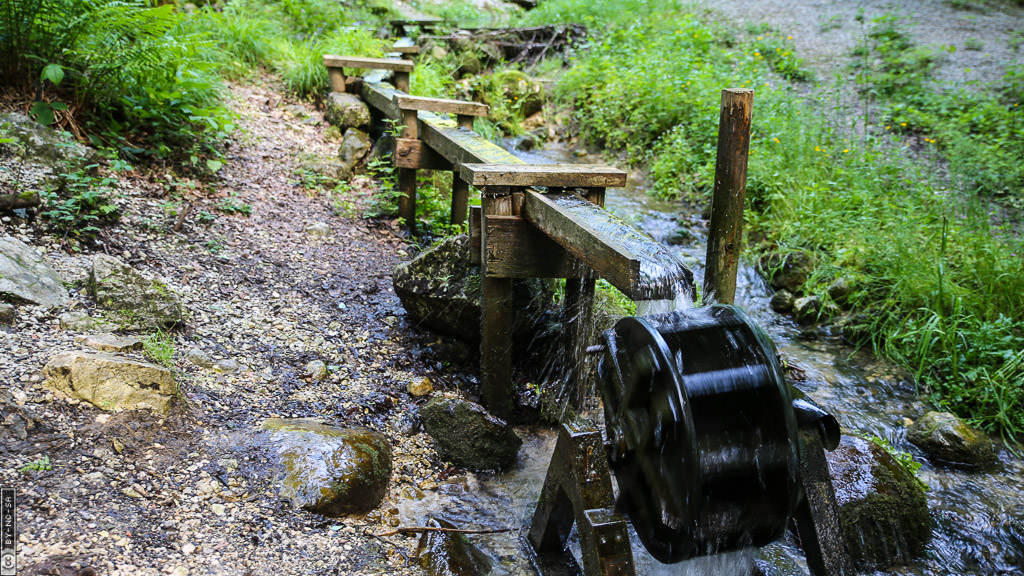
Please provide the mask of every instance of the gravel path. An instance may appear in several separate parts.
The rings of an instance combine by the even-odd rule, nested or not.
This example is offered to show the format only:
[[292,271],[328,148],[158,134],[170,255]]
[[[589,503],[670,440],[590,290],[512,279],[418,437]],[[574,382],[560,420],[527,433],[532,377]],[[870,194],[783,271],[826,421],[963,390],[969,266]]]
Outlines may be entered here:
[[[390,286],[393,265],[413,252],[389,223],[340,218],[332,212],[330,198],[311,194],[294,183],[302,158],[335,154],[339,143],[328,139],[319,112],[286,101],[269,87],[235,86],[233,96],[242,130],[228,150],[229,159],[213,189],[197,192],[157,170],[121,178],[127,218],[106,236],[104,249],[148,273],[162,275],[182,296],[192,316],[185,330],[175,334],[175,362],[188,405],[164,419],[140,413],[107,414],[90,405],[59,398],[42,386],[41,368],[56,351],[80,349],[73,332],[58,329],[60,312],[21,307],[19,323],[0,333],[0,422],[16,414],[27,420],[30,433],[24,442],[5,436],[0,446],[0,484],[19,490],[19,563],[25,573],[98,574],[118,575],[197,574],[399,574],[420,571],[403,560],[415,541],[402,536],[392,538],[394,545],[366,534],[380,533],[394,524],[393,505],[403,490],[430,490],[441,466],[426,436],[410,426],[408,413],[414,402],[405,391],[410,379],[427,375],[443,386],[444,379],[419,366],[409,353],[418,343]],[[383,431],[394,444],[394,471],[389,495],[381,509],[365,518],[330,519],[292,508],[281,500],[254,430],[265,417],[319,417],[341,425],[364,425]],[[48,259],[67,281],[76,283],[70,308],[93,310],[94,304],[80,287],[92,254],[68,255],[31,223],[5,217],[0,229],[46,251]],[[167,213],[167,190],[173,188],[194,201],[193,215],[180,233],[171,232],[175,217]],[[220,215],[213,224],[201,225],[196,215],[231,197],[252,207],[252,216]],[[234,359],[241,369],[225,373],[200,368],[184,358],[193,346],[220,360]],[[320,359],[332,369],[326,381],[315,381],[303,373],[305,364]],[[24,473],[18,469],[47,456],[53,470]],[[353,197],[365,200],[371,181],[358,177],[353,184]],[[304,227],[317,222],[329,224],[329,236],[306,234]]]
[[[702,6],[719,11],[728,19],[740,24],[766,22],[788,35],[793,35],[798,54],[818,72],[818,78],[826,82],[836,74],[846,75],[851,52],[863,39],[864,31],[872,19],[887,12],[910,17],[912,37],[918,44],[928,46],[954,45],[956,52],[944,52],[935,69],[936,79],[948,83],[971,81],[997,81],[1008,64],[1024,62],[1024,45],[1016,49],[1011,47],[1013,36],[1024,31],[1024,8],[1005,0],[975,1],[985,7],[982,11],[955,9],[948,0],[863,0],[855,2],[833,2],[821,0],[750,0],[742,2],[715,2],[701,0]],[[854,19],[861,8],[864,12],[865,28]],[[968,38],[980,41],[980,49],[968,49]]]

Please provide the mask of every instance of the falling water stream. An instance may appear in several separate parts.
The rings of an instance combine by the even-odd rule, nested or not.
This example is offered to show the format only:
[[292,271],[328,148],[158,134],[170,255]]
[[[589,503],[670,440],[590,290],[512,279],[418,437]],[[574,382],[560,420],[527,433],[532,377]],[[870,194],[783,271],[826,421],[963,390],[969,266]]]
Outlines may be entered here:
[[[905,430],[899,423],[902,418],[920,416],[925,410],[911,383],[902,378],[898,370],[864,352],[856,352],[841,343],[827,328],[800,328],[789,318],[773,313],[768,305],[771,292],[750,264],[742,264],[738,276],[736,301],[768,332],[785,360],[798,366],[806,377],[796,385],[838,418],[843,427],[888,439],[896,448],[912,453],[922,465],[919,475],[929,486],[927,497],[933,521],[933,539],[922,556],[912,565],[877,574],[931,575],[936,574],[1024,574],[1024,460],[1011,454],[997,439],[999,465],[986,472],[971,472],[935,467],[905,439]],[[555,431],[542,427],[525,427],[518,430],[525,439],[517,468],[498,476],[470,475],[450,479],[430,495],[410,492],[399,507],[403,524],[421,524],[428,515],[441,516],[467,528],[526,528],[532,516],[555,441]],[[680,214],[678,205],[646,195],[644,179],[633,176],[624,188],[607,190],[606,208],[660,242],[685,226],[694,238],[689,244],[671,248],[694,273],[698,286],[702,280],[706,235],[698,217]],[[633,537],[637,574],[749,574],[755,564],[768,576],[807,575],[803,554],[789,538],[757,551],[745,551],[665,566],[652,559]],[[496,560],[494,574],[535,574],[526,547],[524,531],[476,536],[471,540]],[[529,163],[600,162],[599,158],[577,158],[559,147],[529,152],[511,151]],[[654,302],[647,307],[659,312],[672,303]]]

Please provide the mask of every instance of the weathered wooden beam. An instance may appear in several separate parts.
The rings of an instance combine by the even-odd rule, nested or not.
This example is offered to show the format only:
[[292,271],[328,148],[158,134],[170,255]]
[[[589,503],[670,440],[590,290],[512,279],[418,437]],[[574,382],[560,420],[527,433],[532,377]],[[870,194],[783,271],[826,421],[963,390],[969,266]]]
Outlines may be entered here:
[[395,95],[400,93],[397,89],[390,85],[385,83],[375,82],[363,82],[361,92],[361,96],[369,105],[382,113],[384,117],[394,120],[400,120],[402,116],[401,110],[395,104],[393,100]]
[[392,51],[400,54],[407,55],[417,55],[421,52],[419,46],[414,45],[406,46],[401,46],[396,44],[391,47]]
[[[406,168],[436,170],[452,170],[452,164],[435,152],[421,140],[401,138],[396,138],[393,153],[395,166],[399,168]],[[456,177],[455,181],[462,181]]]
[[[561,317],[563,332],[564,391],[568,400],[578,413],[582,412],[590,388],[587,376],[586,364],[589,357],[586,352],[593,323],[593,307],[596,285],[596,278],[592,268],[577,262],[574,257],[571,261],[576,277],[566,277],[565,289]],[[605,188],[588,188],[585,200],[603,208],[605,199]]]
[[577,257],[630,298],[634,300],[672,299],[676,296],[675,291],[682,289],[691,290],[692,274],[665,246],[643,235],[634,228],[611,213],[582,198],[564,194],[543,194],[527,189],[525,197],[524,217],[560,245]]
[[731,305],[734,301],[739,258],[742,244],[742,230],[751,119],[754,91],[747,89],[726,89],[722,93],[714,186],[707,247],[704,294],[720,303]]
[[[471,263],[477,265],[481,264],[482,244],[482,206],[469,206],[469,227],[470,249],[470,259]],[[456,181],[458,179],[456,174]]]
[[626,182],[626,172],[610,166],[592,165],[559,164],[537,165],[482,163],[470,164],[462,164],[460,174],[472,186],[540,186],[565,188],[588,187],[623,187]]
[[489,107],[481,103],[450,99],[432,98],[404,95],[395,95],[394,99],[397,106],[403,110],[414,110],[470,116],[486,116],[489,112]]
[[456,121],[422,111],[419,116],[421,132],[420,138],[455,165],[470,163],[525,164],[521,160],[499,146],[464,128],[460,128]]
[[579,275],[578,267],[574,265],[575,259],[559,245],[523,218],[515,216],[487,216],[486,221],[488,245],[484,251],[486,256],[486,276],[500,278],[572,278]]
[[378,70],[389,70],[408,73],[413,71],[414,65],[412,61],[400,59],[374,58],[351,57],[332,55],[324,55],[323,59],[325,67],[332,68],[348,68]]
[[[511,368],[512,364],[513,329],[515,317],[512,279],[488,277],[487,272],[487,261],[484,257],[481,284],[482,347],[481,354],[482,400],[490,412],[501,418],[509,418],[512,408]],[[482,190],[481,198],[483,214],[487,216],[513,216],[512,192],[506,187],[492,187]],[[488,245],[487,227],[481,227],[483,247]]]

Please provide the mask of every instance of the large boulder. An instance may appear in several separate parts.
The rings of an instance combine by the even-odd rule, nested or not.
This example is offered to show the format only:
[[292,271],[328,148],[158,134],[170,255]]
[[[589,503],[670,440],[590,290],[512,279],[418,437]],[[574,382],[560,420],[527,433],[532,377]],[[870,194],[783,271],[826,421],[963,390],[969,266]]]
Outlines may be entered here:
[[52,357],[43,370],[47,385],[68,395],[88,402],[104,410],[113,411],[149,409],[162,414],[168,413],[178,394],[178,388],[173,373],[164,367],[109,353],[61,352]]
[[324,114],[327,121],[336,126],[343,132],[348,128],[364,128],[370,126],[371,118],[369,108],[360,98],[353,94],[338,92],[331,92],[325,102],[325,110]]
[[138,329],[155,328],[170,328],[184,322],[185,311],[179,296],[171,290],[160,280],[147,278],[130,266],[113,257],[105,255],[97,255],[94,260],[87,286],[90,295],[94,297],[99,306],[115,313],[125,325]]
[[1,236],[0,241],[0,299],[11,300],[49,307],[63,306],[69,302],[69,295],[60,277],[35,249],[10,236]]
[[356,128],[349,128],[345,133],[339,151],[339,157],[341,162],[341,166],[346,169],[351,173],[355,172],[365,164],[364,161],[367,157],[373,146],[372,140],[366,132]]
[[[410,261],[398,265],[393,274],[393,283],[396,293],[412,319],[423,326],[474,344],[479,343],[481,338],[481,297],[480,268],[470,262],[470,242],[468,236],[461,235],[445,239]],[[516,311],[515,332],[518,336],[528,335],[534,328],[531,319],[536,317],[552,302],[553,286],[549,281],[535,280],[515,280],[514,285],[513,307]]]
[[458,466],[472,470],[496,470],[504,468],[515,462],[522,440],[506,422],[488,413],[482,406],[465,400],[442,397],[436,397],[419,411],[426,431],[436,442],[439,454]]
[[856,565],[863,569],[882,569],[889,566],[905,564],[923,551],[931,536],[931,523],[924,488],[913,473],[900,464],[881,446],[857,436],[844,434],[838,449],[826,454],[837,499],[841,524],[847,551]]
[[763,255],[758,262],[758,268],[762,275],[768,279],[771,286],[777,290],[785,289],[794,294],[799,294],[804,284],[814,268],[816,261],[813,252],[798,250],[786,253],[774,252]]
[[36,191],[59,188],[63,183],[65,174],[81,169],[98,161],[95,151],[74,141],[69,135],[50,129],[21,113],[0,114],[0,138],[14,140],[0,147],[12,154],[17,161],[7,170],[0,170],[0,190],[15,192]]
[[913,423],[907,430],[907,440],[925,452],[929,458],[940,462],[971,469],[982,468],[992,464],[997,460],[992,440],[985,433],[971,427],[951,413],[930,411]]
[[311,419],[292,419],[272,418],[264,421],[262,427],[269,433],[271,445],[280,458],[283,469],[283,482],[282,495],[298,507],[331,517],[367,512],[377,507],[385,496],[392,469],[391,445],[383,434],[364,428],[342,428]]

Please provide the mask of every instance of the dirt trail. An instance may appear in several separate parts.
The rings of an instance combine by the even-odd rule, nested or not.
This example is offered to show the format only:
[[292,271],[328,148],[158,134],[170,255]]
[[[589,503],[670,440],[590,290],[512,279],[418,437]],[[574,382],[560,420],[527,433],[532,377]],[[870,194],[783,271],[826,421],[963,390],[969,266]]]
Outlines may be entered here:
[[[170,287],[180,292],[192,316],[185,331],[175,335],[175,366],[189,405],[166,419],[130,413],[111,416],[92,406],[59,398],[42,386],[41,369],[54,352],[83,349],[73,341],[76,333],[58,329],[56,311],[21,306],[19,324],[0,333],[0,381],[8,394],[4,409],[24,414],[35,428],[26,441],[4,441],[0,449],[0,484],[19,488],[20,565],[27,574],[55,567],[72,575],[88,565],[105,575],[210,574],[401,574],[412,570],[401,557],[414,540],[396,536],[397,547],[367,535],[390,529],[387,513],[333,520],[293,509],[278,498],[273,479],[263,472],[251,432],[265,417],[320,417],[340,425],[366,425],[384,432],[394,444],[394,475],[382,510],[388,511],[402,490],[431,489],[438,464],[428,439],[407,424],[413,401],[405,390],[410,379],[430,373],[410,359],[416,345],[391,286],[392,267],[414,249],[399,238],[391,224],[341,218],[332,213],[330,197],[311,194],[295,182],[304,155],[336,155],[338,143],[327,138],[320,113],[286,101],[269,87],[235,86],[232,91],[241,126],[213,191],[194,195],[193,215],[180,234],[170,231],[175,218],[168,213],[167,187],[189,188],[156,171],[122,178],[126,219],[105,238],[105,250],[148,273],[164,275]],[[48,249],[48,259],[67,281],[81,282],[90,264],[92,254],[69,255],[56,249],[52,238],[22,219],[4,219],[0,232]],[[236,360],[242,368],[231,374],[202,369],[184,359],[191,347],[200,347],[215,358]],[[211,224],[200,224],[198,213],[214,214],[225,197],[251,205],[252,216],[221,215]],[[316,381],[304,375],[306,362],[320,359],[332,369],[326,381]],[[18,470],[45,455],[54,470],[28,474]],[[91,309],[95,304],[78,287],[72,289],[73,307]],[[361,177],[353,181],[354,195],[365,198],[371,182]],[[311,223],[327,223],[328,237],[303,232]],[[429,374],[442,389],[444,378]]]
[[[1013,35],[1024,30],[1024,8],[1005,0],[987,0],[983,11],[955,9],[948,0],[864,0],[856,2],[834,2],[822,0],[751,0],[743,2],[715,2],[700,0],[701,5],[719,12],[738,24],[766,22],[788,35],[793,35],[798,54],[818,72],[819,79],[826,82],[837,74],[846,76],[851,51],[863,40],[864,32],[872,19],[886,12],[910,17],[912,36],[918,44],[928,46],[954,45],[956,52],[944,52],[935,69],[936,78],[945,83],[972,81],[999,81],[1007,65],[1024,62],[1024,45],[1014,50],[1011,46]],[[854,19],[861,8],[864,12],[866,27]],[[972,42],[969,49],[968,38],[980,41],[981,47]]]

